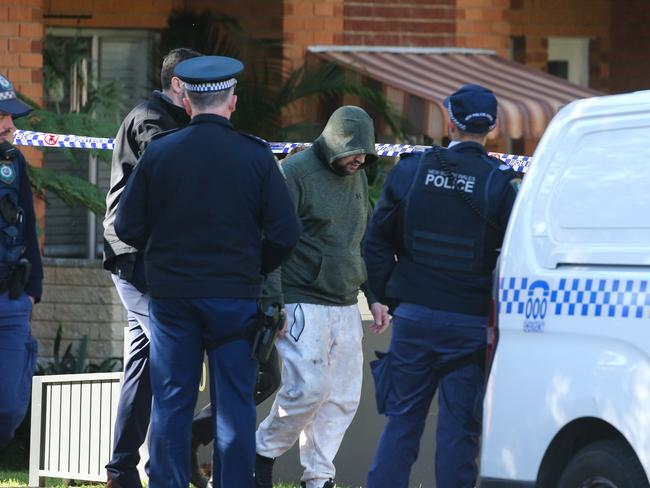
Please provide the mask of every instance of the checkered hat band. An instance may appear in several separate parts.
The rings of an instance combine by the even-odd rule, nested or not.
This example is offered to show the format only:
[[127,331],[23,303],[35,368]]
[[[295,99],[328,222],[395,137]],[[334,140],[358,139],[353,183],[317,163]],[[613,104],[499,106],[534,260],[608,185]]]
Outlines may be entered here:
[[16,97],[15,91],[11,90],[8,91],[0,92],[0,101],[2,100],[15,99]]
[[212,83],[198,83],[200,84],[185,83],[186,91],[193,92],[217,92],[227,90],[231,88],[237,84],[237,80],[234,78],[228,80]]

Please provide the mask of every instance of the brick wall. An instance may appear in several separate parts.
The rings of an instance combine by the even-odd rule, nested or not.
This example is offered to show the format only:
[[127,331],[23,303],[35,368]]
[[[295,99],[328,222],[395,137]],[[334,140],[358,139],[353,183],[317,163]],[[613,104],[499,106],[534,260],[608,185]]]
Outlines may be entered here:
[[294,70],[303,64],[307,47],[311,45],[322,45],[341,44],[343,40],[343,0],[284,0],[283,7],[282,27],[283,31],[285,69]]
[[[525,63],[532,67],[546,71],[548,58],[548,37],[587,37],[591,39],[590,56],[590,86],[596,89],[607,91],[610,85],[609,72],[609,61],[611,49],[610,34],[612,0],[511,0],[512,7],[507,12],[507,18],[510,24],[510,35],[525,37]],[[638,4],[648,5],[648,1],[639,0]]]
[[[43,62],[42,54],[44,31],[42,24],[43,0],[25,0],[18,2],[7,0],[0,0],[0,72],[14,84],[14,88],[40,105],[43,100],[43,76],[42,72]],[[21,150],[31,165],[41,167],[43,162],[42,153],[33,148],[21,147]],[[36,214],[39,220],[40,227],[44,228],[44,213],[45,207],[43,201],[35,199]]]
[[617,93],[650,88],[650,28],[650,2],[646,0],[626,0],[625,2],[613,1],[611,17],[612,21],[610,67],[610,85],[612,93]]
[[153,1],[123,0],[102,1],[98,0],[45,0],[45,22],[47,26],[92,27],[136,28],[141,29],[160,29],[164,27],[169,13],[174,6],[181,6],[184,2],[177,0],[157,0]]
[[162,29],[167,26],[167,18],[172,10],[190,8],[196,12],[209,10],[236,18],[247,32],[255,37],[262,38],[274,36],[279,37],[281,24],[282,0],[250,0],[246,1],[230,0],[221,0],[217,2],[210,0],[195,0],[191,1],[177,0],[111,0],[45,0],[45,21],[48,26],[111,28]]
[[456,0],[457,13],[456,22],[456,47],[491,49],[496,51],[499,55],[507,57],[509,49],[510,27],[507,17],[507,13],[510,6],[510,0]]
[[457,12],[454,0],[345,0],[343,12],[344,22],[343,43],[353,45],[377,45],[443,47],[455,45],[455,24]]
[[73,343],[72,351],[77,352],[79,340],[84,336],[88,336],[88,360],[97,363],[108,357],[123,357],[123,328],[127,323],[125,311],[108,272],[102,269],[99,261],[88,260],[55,259],[47,258],[44,261],[44,277],[42,301],[34,306],[32,321],[33,335],[39,339],[39,357],[42,362],[52,357],[54,340],[59,324],[62,328],[62,339],[60,353],[63,354],[68,344]]

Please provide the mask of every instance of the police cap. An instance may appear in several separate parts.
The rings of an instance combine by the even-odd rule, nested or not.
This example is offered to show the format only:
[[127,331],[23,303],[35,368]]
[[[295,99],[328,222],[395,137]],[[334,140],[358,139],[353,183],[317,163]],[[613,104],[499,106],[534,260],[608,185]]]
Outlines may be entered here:
[[201,56],[188,59],[177,64],[174,70],[174,75],[184,82],[186,90],[190,92],[217,92],[229,89],[236,85],[237,82],[235,77],[243,71],[244,65],[238,60],[233,58],[221,56]]
[[475,84],[467,84],[462,87],[444,100],[444,105],[447,109],[450,117],[454,124],[461,130],[465,132],[482,134],[490,131],[496,126],[497,108],[497,101],[493,92],[486,88]]
[[9,114],[16,118],[26,115],[32,111],[32,108],[17,98],[14,88],[10,81],[0,74],[0,112]]

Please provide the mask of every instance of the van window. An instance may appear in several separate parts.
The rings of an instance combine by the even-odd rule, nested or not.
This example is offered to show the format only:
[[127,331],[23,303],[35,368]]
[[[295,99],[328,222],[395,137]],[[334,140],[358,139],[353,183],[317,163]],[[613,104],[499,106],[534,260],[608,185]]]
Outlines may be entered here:
[[650,125],[646,112],[645,121],[641,117],[617,115],[622,118],[614,124],[603,115],[603,120],[582,120],[569,127],[552,162],[546,167],[533,210],[533,231],[539,256],[550,268],[562,264],[613,264],[650,265],[650,147],[649,141]]

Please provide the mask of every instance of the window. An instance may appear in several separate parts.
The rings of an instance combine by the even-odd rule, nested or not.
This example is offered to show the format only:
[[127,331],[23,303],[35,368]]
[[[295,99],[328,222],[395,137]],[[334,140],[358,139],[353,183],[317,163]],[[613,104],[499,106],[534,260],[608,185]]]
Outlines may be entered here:
[[[135,105],[146,98],[149,92],[160,83],[154,79],[155,68],[153,64],[156,35],[149,31],[50,28],[47,35],[55,37],[76,37],[88,52],[91,62],[88,69],[92,72],[91,78],[101,83],[115,80],[122,88],[123,116]],[[103,219],[78,206],[70,207],[50,192],[47,198],[48,203],[45,212],[45,255],[53,257],[96,257],[101,255],[103,244]],[[110,179],[110,165],[90,158],[89,154],[79,150],[74,150],[79,162],[75,164],[59,152],[47,154],[44,165],[49,169],[87,179],[97,185],[103,193],[108,190]],[[83,98],[78,85],[71,83],[70,87],[61,87],[66,91],[61,109],[65,110],[75,105],[69,101]],[[90,136],[95,134],[76,134]]]
[[510,58],[515,61],[524,64],[526,63],[526,40],[525,36],[510,36]]
[[573,83],[585,86],[589,86],[589,38],[575,38],[553,37],[548,39],[548,72],[557,76],[564,78]]

